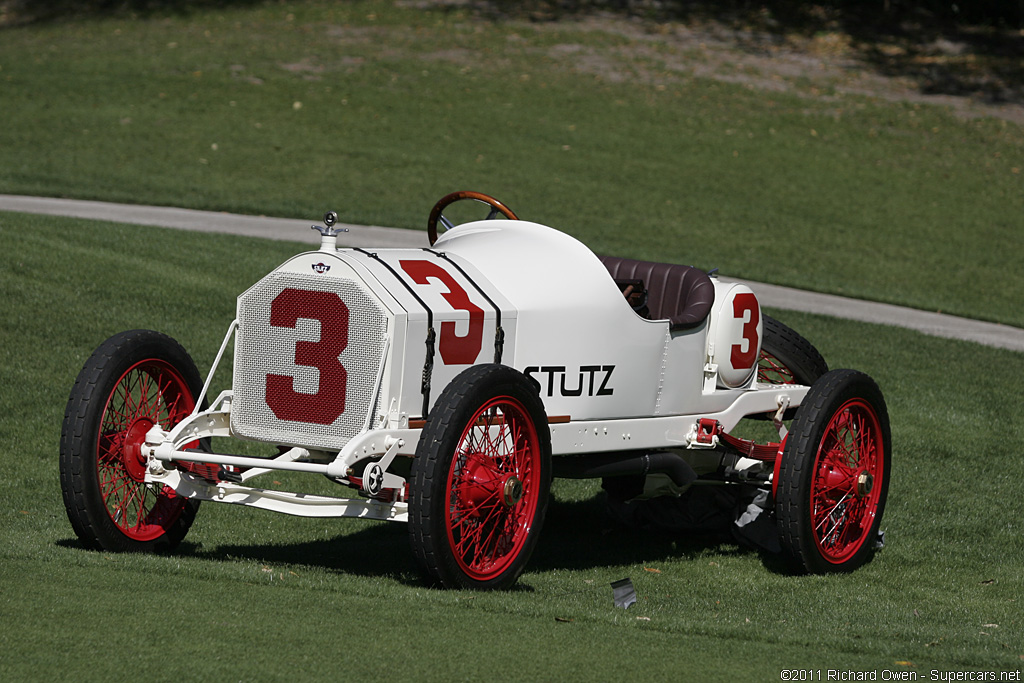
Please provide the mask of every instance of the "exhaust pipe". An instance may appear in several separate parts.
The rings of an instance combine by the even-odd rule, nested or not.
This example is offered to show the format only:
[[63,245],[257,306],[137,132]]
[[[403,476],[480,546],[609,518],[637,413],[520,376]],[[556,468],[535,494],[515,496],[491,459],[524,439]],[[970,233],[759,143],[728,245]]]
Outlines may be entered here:
[[676,486],[683,487],[690,485],[697,479],[697,475],[690,465],[681,457],[673,453],[657,451],[648,453],[635,452],[563,456],[556,456],[551,459],[554,477],[576,479],[598,478],[659,473],[668,475]]

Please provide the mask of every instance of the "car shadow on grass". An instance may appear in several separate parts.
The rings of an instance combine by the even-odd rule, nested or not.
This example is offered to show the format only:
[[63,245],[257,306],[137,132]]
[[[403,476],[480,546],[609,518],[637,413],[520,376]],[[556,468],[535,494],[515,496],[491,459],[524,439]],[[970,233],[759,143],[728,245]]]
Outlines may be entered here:
[[590,499],[574,502],[553,502],[537,549],[530,563],[531,569],[544,571],[563,569],[584,570],[606,566],[648,564],[671,560],[691,561],[699,558],[761,555],[768,569],[786,573],[784,564],[772,567],[774,556],[757,550],[739,542],[728,530],[696,532],[672,532],[623,524],[609,514],[602,493]]
[[187,540],[180,545],[174,554],[221,562],[244,560],[258,562],[269,565],[315,567],[332,573],[392,579],[406,585],[426,585],[418,570],[410,548],[407,526],[403,524],[356,520],[338,520],[340,534],[296,542],[277,542],[268,534],[266,542],[241,544],[223,543],[212,545],[204,543],[198,535],[191,542]]
[[[757,555],[759,551],[740,545],[729,533],[677,534],[629,528],[618,523],[608,515],[601,495],[586,500],[569,502],[552,500],[539,542],[527,567],[527,573],[561,570],[587,570],[676,560]],[[218,562],[245,560],[269,565],[314,567],[340,574],[390,579],[408,586],[428,586],[416,564],[411,550],[407,525],[355,520],[344,520],[344,532],[331,537],[295,542],[275,542],[271,536],[265,543],[234,543],[207,545],[196,531],[173,551],[174,555]],[[761,553],[766,568],[773,573],[788,574],[789,570],[769,553]],[[521,580],[513,590],[533,590]]]

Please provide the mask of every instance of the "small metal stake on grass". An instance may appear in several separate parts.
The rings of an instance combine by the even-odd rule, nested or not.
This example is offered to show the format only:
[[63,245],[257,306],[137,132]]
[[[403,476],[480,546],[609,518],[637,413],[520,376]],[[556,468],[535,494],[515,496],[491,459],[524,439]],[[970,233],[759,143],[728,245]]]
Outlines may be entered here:
[[615,606],[626,609],[637,601],[635,590],[630,578],[626,578],[612,582],[611,585],[613,589],[613,597]]

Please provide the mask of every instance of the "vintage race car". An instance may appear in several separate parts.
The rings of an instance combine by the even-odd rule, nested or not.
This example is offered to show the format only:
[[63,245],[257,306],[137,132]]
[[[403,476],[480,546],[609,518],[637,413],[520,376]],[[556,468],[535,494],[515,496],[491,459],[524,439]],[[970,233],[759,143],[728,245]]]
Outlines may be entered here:
[[[811,572],[849,571],[863,564],[877,547],[890,470],[890,428],[883,395],[868,375],[852,370],[830,371],[814,347],[794,331],[764,315],[751,288],[687,266],[597,256],[569,234],[520,219],[501,202],[480,193],[458,191],[437,202],[428,219],[429,249],[337,248],[336,214],[326,214],[319,249],[294,256],[243,293],[205,384],[189,354],[167,335],[145,330],[124,331],[103,343],[85,364],[71,392],[62,428],[60,466],[63,497],[72,526],[86,547],[111,551],[143,551],[174,546],[185,537],[201,501],[236,504],[310,517],[357,517],[408,523],[413,553],[431,581],[446,587],[507,588],[521,575],[540,534],[553,477],[602,478],[613,503],[636,507],[648,500],[680,500],[709,483],[744,493],[737,528],[754,521],[775,533],[775,544],[798,570]],[[353,491],[343,498],[255,487],[252,480],[277,469],[319,475]],[[215,452],[221,436],[278,445],[278,455],[263,457]],[[455,226],[442,213],[453,202],[466,199],[488,205],[488,218]],[[231,340],[234,344],[232,387],[209,400],[209,385]],[[759,419],[780,435],[760,442],[735,435],[743,418]]]

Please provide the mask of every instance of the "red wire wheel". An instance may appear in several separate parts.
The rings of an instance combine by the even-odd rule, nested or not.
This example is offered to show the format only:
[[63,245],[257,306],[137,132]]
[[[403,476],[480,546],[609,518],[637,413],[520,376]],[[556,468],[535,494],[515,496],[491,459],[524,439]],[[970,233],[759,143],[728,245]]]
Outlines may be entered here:
[[873,525],[878,506],[880,489],[873,484],[882,479],[884,459],[880,455],[879,440],[881,429],[877,415],[871,405],[859,399],[853,399],[842,405],[825,430],[825,437],[820,447],[811,484],[810,511],[815,542],[824,557],[830,562],[838,564],[847,560],[857,552],[867,539],[867,532]]
[[502,365],[475,366],[459,375],[441,394],[423,430],[413,466],[410,505],[410,531],[414,553],[430,579],[450,588],[503,589],[512,586],[521,574],[535,546],[546,509],[550,483],[550,439],[543,407],[535,388],[521,373]]
[[199,503],[178,496],[171,488],[145,482],[147,460],[141,451],[147,432],[156,425],[167,431],[191,413],[201,386],[199,374],[187,352],[172,339],[156,332],[139,330],[117,334],[100,346],[83,367],[69,398],[62,431],[60,464],[62,490],[67,514],[76,533],[87,548],[115,551],[143,551],[173,547],[181,541],[193,520]]
[[473,580],[486,581],[493,579],[509,568],[520,552],[528,536],[538,503],[538,488],[533,480],[540,473],[540,455],[536,429],[519,400],[504,396],[492,400],[480,408],[465,428],[448,474],[449,502],[445,510],[448,540],[459,568]]
[[783,547],[797,568],[812,573],[851,571],[869,560],[876,547],[888,489],[891,456],[890,429],[885,402],[876,384],[865,374],[851,370],[837,370],[827,374],[813,386],[797,412],[785,444],[779,469],[776,493],[776,514]]

